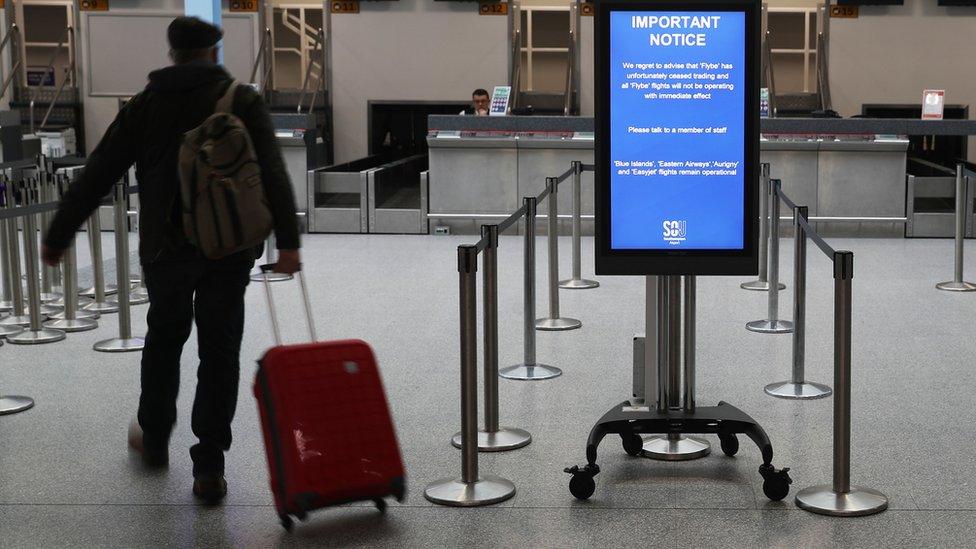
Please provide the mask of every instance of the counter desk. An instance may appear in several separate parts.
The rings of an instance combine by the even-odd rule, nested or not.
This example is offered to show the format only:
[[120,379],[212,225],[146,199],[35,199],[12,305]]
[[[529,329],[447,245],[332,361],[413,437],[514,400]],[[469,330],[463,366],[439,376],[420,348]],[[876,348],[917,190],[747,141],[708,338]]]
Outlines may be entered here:
[[[906,163],[909,135],[976,135],[976,121],[935,121],[884,119],[763,119],[762,126],[761,158],[770,164],[772,177],[782,179],[784,191],[800,205],[808,205],[811,217],[865,219],[848,221],[834,219],[817,223],[819,232],[834,236],[903,236],[906,213]],[[587,164],[593,163],[593,118],[576,117],[480,117],[431,115],[428,139],[430,154],[429,193],[429,217],[432,229],[443,226],[456,233],[477,234],[481,224],[496,222],[519,207],[523,196],[536,195],[545,187],[545,177],[561,175],[575,159]],[[583,231],[592,235],[593,193],[593,173],[585,173],[582,182]],[[568,234],[571,222],[563,217],[571,212],[571,189],[565,184],[559,187],[560,231]]]

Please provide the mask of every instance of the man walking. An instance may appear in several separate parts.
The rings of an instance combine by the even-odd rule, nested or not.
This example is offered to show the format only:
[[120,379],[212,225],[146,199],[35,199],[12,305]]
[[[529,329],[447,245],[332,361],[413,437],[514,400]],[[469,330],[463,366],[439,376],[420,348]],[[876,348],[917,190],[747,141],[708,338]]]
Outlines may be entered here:
[[[130,445],[142,454],[144,463],[152,467],[167,467],[169,438],[176,420],[182,350],[196,318],[199,353],[198,379],[192,413],[192,429],[199,442],[190,449],[194,478],[193,493],[209,505],[219,503],[226,494],[224,455],[231,445],[231,423],[235,412],[239,381],[239,358],[244,322],[244,296],[257,251],[249,249],[218,259],[207,259],[184,236],[178,167],[178,155],[183,134],[205,122],[234,81],[217,62],[218,44],[223,34],[221,29],[194,17],[177,17],[167,31],[173,65],[150,73],[148,86],[123,107],[86,163],[82,177],[67,190],[44,242],[43,257],[46,264],[56,264],[82,224],[134,162],[140,189],[140,257],[150,298],[147,336],[142,358],[138,423],[130,433]],[[231,112],[243,121],[252,139],[262,174],[262,182],[273,217],[273,228],[279,249],[278,272],[292,273],[300,269],[299,240],[293,192],[275,138],[270,116],[259,94],[246,85],[235,88]]]

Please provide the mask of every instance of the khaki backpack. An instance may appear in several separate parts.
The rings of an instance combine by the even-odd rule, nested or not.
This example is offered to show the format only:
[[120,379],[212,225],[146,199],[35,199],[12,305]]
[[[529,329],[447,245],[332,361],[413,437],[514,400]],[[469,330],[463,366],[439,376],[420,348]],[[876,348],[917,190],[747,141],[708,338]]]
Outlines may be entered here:
[[263,188],[261,172],[251,138],[243,121],[231,112],[235,93],[239,85],[235,80],[216,104],[215,112],[196,128],[185,133],[179,152],[179,162],[184,232],[190,243],[198,247],[206,258],[215,259],[261,244],[272,230],[272,214]]

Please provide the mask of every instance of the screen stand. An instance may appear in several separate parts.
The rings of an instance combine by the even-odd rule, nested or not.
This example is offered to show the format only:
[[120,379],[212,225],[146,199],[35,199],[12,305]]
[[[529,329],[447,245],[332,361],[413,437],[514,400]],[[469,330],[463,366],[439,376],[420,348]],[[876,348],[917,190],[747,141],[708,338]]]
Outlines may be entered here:
[[[697,407],[695,401],[695,319],[696,283],[694,276],[684,276],[684,298],[686,311],[684,322],[685,341],[683,403],[681,397],[680,372],[677,367],[680,351],[681,317],[680,313],[681,277],[675,276],[648,277],[647,285],[646,340],[643,364],[645,368],[642,387],[635,387],[636,400],[626,401],[611,408],[591,429],[586,446],[586,464],[573,466],[564,470],[571,475],[570,492],[578,499],[587,500],[595,490],[594,478],[600,471],[597,461],[597,448],[608,434],[620,435],[624,452],[630,455],[677,461],[704,457],[711,450],[707,441],[682,435],[691,434],[713,434],[718,436],[724,455],[732,457],[739,451],[738,435],[745,435],[759,447],[763,462],[758,471],[764,480],[763,491],[770,500],[779,501],[787,496],[791,482],[787,468],[779,470],[772,465],[773,449],[764,429],[752,418],[734,406],[720,401],[716,407]],[[660,435],[646,440],[642,435]]]

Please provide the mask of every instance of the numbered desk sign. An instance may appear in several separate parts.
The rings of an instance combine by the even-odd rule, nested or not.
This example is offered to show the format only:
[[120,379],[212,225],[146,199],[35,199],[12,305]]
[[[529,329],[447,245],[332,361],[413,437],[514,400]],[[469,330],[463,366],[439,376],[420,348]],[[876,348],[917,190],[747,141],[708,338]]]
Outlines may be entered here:
[[108,0],[79,0],[79,7],[80,11],[109,11],[109,4]]
[[944,113],[944,106],[945,90],[924,90],[922,101],[922,119],[942,120]]
[[493,90],[489,112],[489,116],[503,116],[507,114],[511,93],[511,86],[495,86]]
[[230,0],[230,12],[235,13],[258,13],[258,0]]
[[758,273],[759,79],[760,0],[610,0],[597,3],[595,26],[596,94],[596,272],[605,275],[749,275]]

